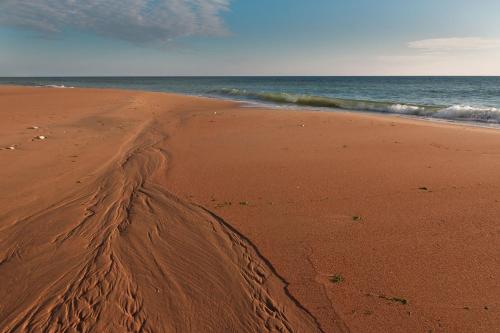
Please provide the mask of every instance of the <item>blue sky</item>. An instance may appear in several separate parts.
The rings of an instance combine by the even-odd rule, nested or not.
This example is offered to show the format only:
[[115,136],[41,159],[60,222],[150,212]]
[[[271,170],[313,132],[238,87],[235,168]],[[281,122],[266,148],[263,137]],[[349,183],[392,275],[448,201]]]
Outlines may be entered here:
[[498,19],[500,0],[423,0],[415,1],[393,0],[126,0],[1,0],[0,5],[0,76],[67,75],[500,75],[500,25]]

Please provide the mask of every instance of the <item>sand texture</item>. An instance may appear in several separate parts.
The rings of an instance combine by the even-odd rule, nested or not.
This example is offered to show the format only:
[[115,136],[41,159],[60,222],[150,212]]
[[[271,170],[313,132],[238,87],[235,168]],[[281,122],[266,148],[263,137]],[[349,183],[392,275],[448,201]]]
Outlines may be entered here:
[[0,96],[0,190],[0,332],[498,332],[500,317],[500,131],[376,115],[245,108],[231,102],[167,94],[110,90],[1,87]]

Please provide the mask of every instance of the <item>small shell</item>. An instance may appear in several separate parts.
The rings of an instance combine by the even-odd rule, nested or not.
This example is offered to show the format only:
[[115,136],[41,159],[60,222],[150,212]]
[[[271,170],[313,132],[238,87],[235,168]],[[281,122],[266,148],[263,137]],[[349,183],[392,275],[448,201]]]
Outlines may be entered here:
[[37,126],[32,126],[27,128],[30,129],[35,130],[40,128]]
[[41,135],[39,136],[37,136],[33,139],[40,140],[44,140],[48,137]]
[[15,146],[8,146],[10,147],[6,147],[5,149],[10,150],[15,150],[16,149]]

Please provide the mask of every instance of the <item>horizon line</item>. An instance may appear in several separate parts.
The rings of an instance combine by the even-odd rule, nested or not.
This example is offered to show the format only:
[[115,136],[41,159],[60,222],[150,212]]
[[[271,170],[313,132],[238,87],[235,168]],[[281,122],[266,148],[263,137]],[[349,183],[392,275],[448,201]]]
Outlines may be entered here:
[[446,75],[40,75],[30,76],[26,75],[16,76],[0,76],[0,79],[45,78],[225,78],[230,77],[239,78],[255,78],[259,77],[263,78],[268,77],[319,77],[331,78],[336,77],[367,77],[365,78],[374,77],[500,77],[500,74],[490,75],[451,75]]

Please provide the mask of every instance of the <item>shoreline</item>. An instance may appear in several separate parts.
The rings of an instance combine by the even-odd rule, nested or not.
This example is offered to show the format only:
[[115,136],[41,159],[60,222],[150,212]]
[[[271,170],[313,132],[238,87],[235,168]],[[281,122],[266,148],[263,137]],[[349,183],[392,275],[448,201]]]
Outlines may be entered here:
[[[0,206],[5,214],[0,220],[0,282],[5,285],[0,306],[8,315],[0,316],[0,328],[11,328],[34,324],[53,328],[62,314],[57,310],[82,297],[97,308],[78,303],[65,327],[77,326],[82,313],[86,327],[132,330],[142,323],[166,329],[182,329],[185,324],[216,329],[238,328],[242,331],[259,331],[263,314],[275,314],[263,320],[277,327],[306,331],[437,331],[492,330],[499,325],[496,278],[500,273],[494,254],[499,251],[496,218],[500,212],[500,183],[495,176],[500,160],[500,141],[490,139],[499,133],[494,129],[351,112],[316,112],[285,110],[270,113],[267,108],[246,108],[235,102],[173,94],[109,89],[42,89],[1,86],[2,146],[19,143],[13,151],[0,150],[0,186]],[[104,293],[86,297],[99,286],[104,286]],[[45,141],[33,140],[35,134],[48,136]],[[46,266],[33,277],[26,272]],[[157,319],[166,309],[170,317]],[[58,297],[65,289],[70,297]],[[254,300],[249,295],[266,295]]]
[[[242,99],[219,96],[204,95],[155,90],[148,90],[132,88],[119,88],[111,87],[107,88],[97,87],[60,87],[46,86],[18,85],[4,84],[0,83],[0,87],[20,87],[54,89],[87,89],[128,91],[135,92],[160,93],[174,95],[223,101],[236,103],[243,108],[271,109],[271,110],[315,112],[323,112],[346,113],[371,115],[384,117],[386,116],[428,122],[442,124],[440,123],[461,126],[474,127],[497,130],[500,129],[500,123],[491,123],[484,121],[462,120],[453,119],[435,118],[424,116],[381,111],[359,110],[352,110],[339,108],[304,106],[289,104],[278,104],[270,102],[246,100]],[[397,103],[386,101],[382,103]]]

